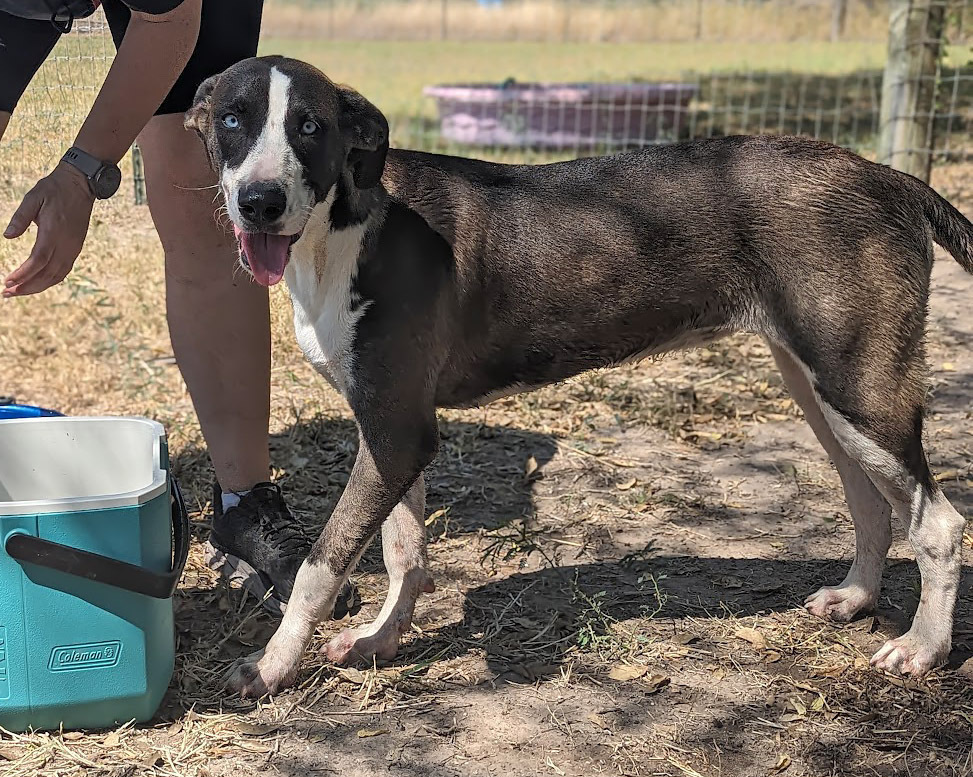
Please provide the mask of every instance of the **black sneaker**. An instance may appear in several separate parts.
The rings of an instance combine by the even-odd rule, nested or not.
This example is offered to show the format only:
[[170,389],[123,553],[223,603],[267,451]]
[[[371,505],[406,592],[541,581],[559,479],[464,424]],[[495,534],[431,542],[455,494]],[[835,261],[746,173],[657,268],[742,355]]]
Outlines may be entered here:
[[[214,484],[212,532],[205,548],[206,563],[229,580],[238,584],[262,601],[267,609],[281,616],[291,594],[298,569],[309,553],[313,542],[287,508],[279,486],[272,483],[259,483],[241,499],[239,504],[223,512],[222,505],[222,490],[218,484]],[[356,587],[349,581],[338,594],[332,616],[335,620],[357,613],[361,607],[361,599]]]

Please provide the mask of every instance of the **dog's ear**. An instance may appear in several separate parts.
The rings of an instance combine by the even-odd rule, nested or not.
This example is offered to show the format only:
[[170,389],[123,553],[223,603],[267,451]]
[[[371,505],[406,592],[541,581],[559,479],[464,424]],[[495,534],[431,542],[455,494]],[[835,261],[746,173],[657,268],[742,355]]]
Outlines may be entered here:
[[191,106],[184,116],[184,128],[195,130],[206,143],[211,127],[211,113],[213,92],[220,78],[220,73],[210,77],[203,81],[198,88]]
[[338,92],[341,109],[340,126],[349,146],[348,163],[352,170],[355,185],[360,189],[368,189],[377,185],[380,181],[389,147],[389,130],[386,118],[376,107],[354,90],[346,87],[339,87]]

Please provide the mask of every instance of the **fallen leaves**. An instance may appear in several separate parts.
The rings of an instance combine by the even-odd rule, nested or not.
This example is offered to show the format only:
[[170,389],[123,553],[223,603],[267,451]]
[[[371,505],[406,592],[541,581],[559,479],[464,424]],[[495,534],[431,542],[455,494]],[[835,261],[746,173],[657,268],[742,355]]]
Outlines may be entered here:
[[243,720],[232,723],[231,728],[241,734],[247,736],[260,737],[269,735],[275,733],[280,729],[280,725],[268,724],[252,723],[248,721]]
[[643,667],[620,664],[612,667],[608,674],[611,679],[622,682],[640,678],[648,672],[648,667]]
[[539,466],[534,455],[530,455],[525,462],[524,473],[524,477],[525,481],[529,482],[539,477]]
[[357,738],[370,738],[385,735],[390,733],[390,729],[361,729],[357,731]]
[[343,668],[338,671],[338,676],[342,679],[350,683],[357,685],[361,685],[366,681],[367,677],[365,673],[358,669],[352,667],[348,668]]
[[754,628],[747,627],[743,627],[736,630],[734,636],[749,643],[755,648],[759,650],[765,650],[767,647],[767,641],[763,634]]
[[648,667],[617,664],[611,668],[608,675],[611,679],[622,682],[640,681],[640,685],[647,686],[649,693],[654,693],[669,685],[672,678],[664,674],[650,671]]
[[611,730],[611,724],[600,714],[592,712],[587,714],[587,719],[599,728],[603,730]]
[[654,693],[666,687],[671,683],[671,679],[669,676],[659,673],[649,673],[641,678],[641,682],[648,687],[649,693]]
[[437,520],[447,514],[449,507],[439,509],[430,514],[425,521],[425,526],[428,527],[432,525]]

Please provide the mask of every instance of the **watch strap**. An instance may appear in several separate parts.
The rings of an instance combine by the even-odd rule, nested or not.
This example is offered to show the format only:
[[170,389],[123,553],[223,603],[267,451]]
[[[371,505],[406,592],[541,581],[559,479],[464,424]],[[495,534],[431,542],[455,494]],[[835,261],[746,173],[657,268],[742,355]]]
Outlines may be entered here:
[[76,147],[72,147],[63,154],[62,160],[73,166],[83,173],[89,180],[93,179],[96,175],[105,165],[105,163],[84,151]]

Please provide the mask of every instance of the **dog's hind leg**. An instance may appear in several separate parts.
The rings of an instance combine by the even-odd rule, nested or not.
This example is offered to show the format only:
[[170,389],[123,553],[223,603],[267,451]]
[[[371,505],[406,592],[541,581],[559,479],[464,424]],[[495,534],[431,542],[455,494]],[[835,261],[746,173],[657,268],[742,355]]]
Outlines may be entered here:
[[930,478],[931,483],[914,483],[910,500],[901,499],[894,508],[905,526],[915,553],[921,576],[921,597],[911,628],[903,636],[887,641],[871,660],[872,665],[891,671],[919,674],[945,662],[950,652],[954,613],[960,579],[962,539],[965,521],[951,505],[937,484]]
[[856,460],[849,456],[838,442],[821,409],[805,368],[787,350],[770,343],[771,350],[792,397],[801,407],[809,424],[838,471],[855,528],[856,548],[854,560],[845,578],[838,586],[824,586],[805,600],[805,607],[815,615],[845,622],[851,620],[858,612],[873,608],[878,599],[885,560],[891,541],[891,506]]
[[[923,401],[925,393],[923,352],[920,337],[900,344],[899,348],[890,347],[891,338],[875,339],[872,351],[865,333],[857,333],[864,345],[851,347],[819,342],[816,346],[826,350],[811,355],[821,366],[817,373],[807,369],[808,381],[819,409],[840,448],[859,465],[892,508],[892,513],[902,522],[914,549],[921,575],[921,597],[911,628],[901,637],[888,641],[874,656],[871,663],[883,669],[919,675],[944,662],[950,652],[953,618],[960,576],[962,538],[965,521],[948,502],[929,470],[922,444]],[[898,323],[887,310],[882,324]]]
[[389,579],[389,590],[382,609],[374,622],[361,627],[347,629],[331,640],[327,648],[328,657],[334,662],[345,664],[373,659],[390,660],[395,657],[401,636],[410,628],[416,601],[420,593],[431,593],[436,589],[427,569],[425,526],[425,479],[420,475],[403,500],[394,508],[382,528],[383,555]]

